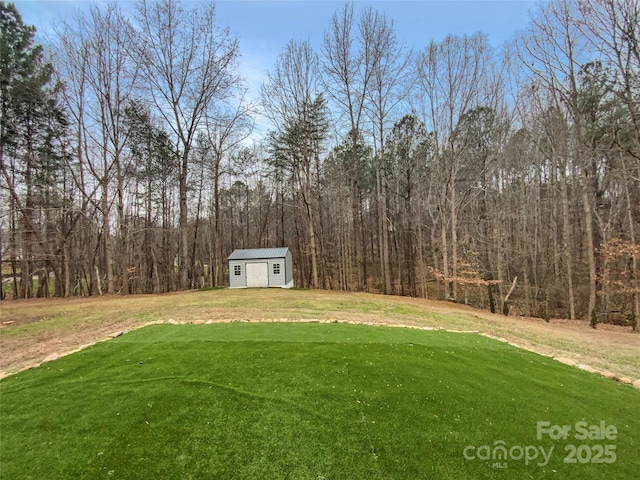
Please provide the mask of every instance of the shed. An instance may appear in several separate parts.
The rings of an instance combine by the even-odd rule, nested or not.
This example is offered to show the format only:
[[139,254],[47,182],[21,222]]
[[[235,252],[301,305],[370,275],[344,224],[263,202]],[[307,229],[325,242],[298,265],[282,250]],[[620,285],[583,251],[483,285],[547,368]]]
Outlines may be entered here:
[[278,248],[242,249],[237,249],[228,257],[229,265],[229,282],[230,288],[271,287],[289,288],[293,287],[293,267],[292,256],[287,246]]

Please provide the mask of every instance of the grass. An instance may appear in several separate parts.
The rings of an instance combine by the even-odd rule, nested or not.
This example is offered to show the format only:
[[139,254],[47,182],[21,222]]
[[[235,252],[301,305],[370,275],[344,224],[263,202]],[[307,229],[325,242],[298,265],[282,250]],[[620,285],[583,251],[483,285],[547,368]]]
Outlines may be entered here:
[[[1,415],[0,478],[117,479],[282,479],[551,478],[618,479],[635,478],[640,467],[637,455],[640,446],[639,391],[478,335],[354,325],[237,323],[212,325],[153,325],[0,381]],[[464,459],[465,446],[492,446],[499,441],[511,446],[555,447],[548,465],[539,466],[542,456],[526,466],[524,460],[508,460],[507,468],[495,468],[492,461]],[[616,440],[589,440],[536,438],[537,421],[570,426],[582,420],[593,426],[603,421],[618,428]],[[599,444],[615,444],[616,461],[611,464],[564,464],[566,444],[584,444],[590,449]]]
[[[0,303],[0,370],[16,371],[26,365],[36,363],[52,352],[62,353],[59,343],[63,342],[70,349],[103,337],[112,331],[137,325],[150,321],[174,319],[178,321],[236,319],[336,319],[344,321],[396,323],[464,330],[476,330],[508,339],[521,345],[527,345],[549,354],[572,358],[579,362],[635,379],[640,378],[640,335],[619,331],[591,330],[586,322],[569,327],[553,320],[548,324],[542,320],[525,320],[515,317],[504,317],[454,304],[401,297],[328,291],[291,289],[226,290],[186,291],[176,294],[99,297],[64,299],[37,299],[26,301],[8,301]],[[47,352],[39,346],[50,344],[53,336],[56,340]],[[93,338],[85,332],[98,331]],[[14,322],[6,328],[5,322]]]

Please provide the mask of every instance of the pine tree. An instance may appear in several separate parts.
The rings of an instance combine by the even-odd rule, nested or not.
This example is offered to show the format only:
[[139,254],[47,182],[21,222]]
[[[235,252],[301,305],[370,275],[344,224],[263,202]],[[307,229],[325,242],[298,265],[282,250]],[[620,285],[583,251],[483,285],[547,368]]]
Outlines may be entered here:
[[[64,203],[55,186],[61,179],[66,158],[62,139],[66,134],[67,121],[58,101],[59,85],[52,84],[52,66],[43,59],[42,46],[34,44],[35,27],[25,25],[15,5],[0,2],[0,106],[2,114],[0,121],[0,168],[4,185],[8,192],[11,223],[9,244],[14,280],[14,295],[25,298],[33,296],[32,279],[37,266],[40,279],[48,279],[48,273],[52,267],[57,280],[61,280],[58,250],[46,227],[53,208],[63,207]],[[48,280],[41,284],[38,294],[48,295]],[[20,282],[17,281],[17,263],[20,263]],[[61,232],[63,240],[70,233],[65,229]]]

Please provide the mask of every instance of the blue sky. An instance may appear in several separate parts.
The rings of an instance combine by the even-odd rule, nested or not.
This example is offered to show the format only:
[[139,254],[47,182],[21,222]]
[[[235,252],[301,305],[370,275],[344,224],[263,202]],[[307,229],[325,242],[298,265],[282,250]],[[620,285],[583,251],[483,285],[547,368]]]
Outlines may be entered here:
[[[228,25],[239,38],[243,59],[243,72],[259,77],[264,70],[271,68],[278,54],[290,39],[309,39],[311,43],[319,47],[322,41],[322,35],[333,13],[344,4],[342,0],[307,1],[240,0],[224,0],[216,2],[220,25]],[[371,5],[387,14],[394,22],[398,36],[409,48],[422,49],[433,39],[440,40],[448,33],[473,33],[481,30],[488,34],[493,46],[500,46],[527,23],[529,10],[535,8],[536,2],[520,0],[498,1],[475,0],[455,1],[442,1],[415,0],[411,1],[355,1],[356,7]],[[26,23],[35,25],[39,33],[38,40],[43,41],[42,35],[51,31],[52,25],[61,18],[72,16],[75,9],[85,9],[90,4],[90,0],[15,0],[16,4]],[[133,1],[119,1],[125,11],[133,7]]]
[[[527,20],[527,11],[535,6],[537,2],[525,0],[425,0],[369,1],[355,0],[356,6],[372,6],[387,13],[394,21],[400,37],[405,38],[409,45],[419,47],[431,39],[439,40],[449,33],[471,33],[481,30],[486,31],[495,44],[499,44],[509,38],[513,32],[524,26]],[[308,38],[319,41],[331,15],[345,3],[341,0],[278,0],[220,0],[216,2],[220,23],[226,24],[249,45],[256,43],[283,44],[291,38]],[[92,0],[14,0],[27,23],[36,25],[39,31],[49,30],[52,23],[77,9],[86,8]],[[126,10],[134,4],[134,0],[120,0],[119,4]]]
[[[323,34],[333,13],[346,2],[339,0],[309,1],[239,0],[216,1],[219,24],[230,28],[239,38],[242,55],[240,62],[241,73],[246,78],[251,98],[257,98],[258,90],[267,70],[272,69],[277,56],[290,39],[308,40],[319,49],[322,43]],[[461,34],[482,31],[488,34],[490,42],[497,48],[526,26],[528,19],[528,11],[536,7],[537,2],[521,0],[488,1],[484,0],[444,1],[417,0],[409,1],[369,1],[355,0],[356,8],[371,6],[386,13],[394,22],[398,37],[406,46],[415,50],[423,49],[432,40],[442,40],[448,33]],[[43,44],[47,40],[45,36],[61,18],[72,17],[76,9],[85,9],[91,4],[90,0],[15,0],[16,4],[23,17],[24,23],[35,25],[38,31],[36,39]],[[125,12],[133,9],[134,2],[130,0],[120,0],[120,4]]]

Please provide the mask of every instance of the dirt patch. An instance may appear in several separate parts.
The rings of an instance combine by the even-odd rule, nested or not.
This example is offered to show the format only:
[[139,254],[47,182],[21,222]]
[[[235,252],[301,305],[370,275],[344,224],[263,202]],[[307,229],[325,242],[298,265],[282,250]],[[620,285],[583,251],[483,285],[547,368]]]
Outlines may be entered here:
[[14,372],[40,362],[48,356],[55,353],[61,355],[80,346],[106,339],[113,332],[133,328],[140,323],[129,320],[119,321],[114,321],[98,325],[93,325],[89,328],[71,330],[60,332],[48,332],[36,333],[27,337],[18,337],[0,338],[0,369],[9,372]]
[[11,320],[3,320],[0,324],[0,329],[14,327],[31,323],[40,321],[47,318],[44,314],[39,316],[33,316],[27,317],[15,318]]
[[[151,296],[101,297],[70,299],[42,299],[13,301],[0,304],[0,371],[13,372],[38,363],[51,354],[62,354],[84,345],[103,340],[115,332],[135,328],[153,320],[182,322],[253,321],[267,320],[292,321],[313,319],[375,325],[387,324],[410,325],[461,331],[476,331],[549,356],[568,358],[576,363],[612,372],[617,376],[640,379],[640,334],[628,327],[600,324],[595,331],[586,321],[552,320],[548,323],[541,319],[524,317],[508,317],[451,303],[405,297],[318,291],[299,291],[283,292],[270,290],[262,292],[219,291],[214,293],[190,292]],[[70,316],[72,320],[62,326],[48,327]],[[363,304],[369,309],[366,313],[357,309]]]
[[432,311],[444,314],[458,313],[474,318],[476,322],[464,322],[468,327],[487,334],[503,337],[511,343],[554,357],[567,357],[572,359],[578,364],[590,365],[599,369],[611,371],[620,376],[640,379],[640,332],[634,332],[631,327],[608,324],[598,324],[597,329],[590,328],[589,322],[581,320],[551,319],[549,323],[539,318],[506,316],[475,309],[469,307],[441,302],[416,299],[402,299],[404,303],[423,305]]

